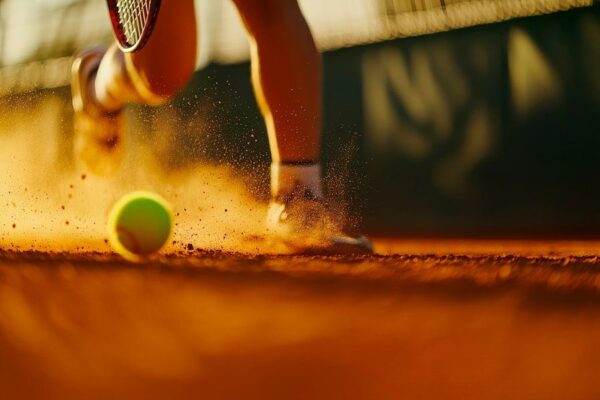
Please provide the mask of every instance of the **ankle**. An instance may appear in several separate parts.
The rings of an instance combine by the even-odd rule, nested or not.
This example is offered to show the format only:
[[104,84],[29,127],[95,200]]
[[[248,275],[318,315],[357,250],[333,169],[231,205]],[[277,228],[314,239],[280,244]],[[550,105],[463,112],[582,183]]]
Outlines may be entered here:
[[319,162],[298,163],[290,162],[275,162],[271,164],[271,188],[272,198],[277,199],[284,199],[291,196],[298,195],[304,195],[318,199],[323,199],[323,193],[321,175],[321,166]]

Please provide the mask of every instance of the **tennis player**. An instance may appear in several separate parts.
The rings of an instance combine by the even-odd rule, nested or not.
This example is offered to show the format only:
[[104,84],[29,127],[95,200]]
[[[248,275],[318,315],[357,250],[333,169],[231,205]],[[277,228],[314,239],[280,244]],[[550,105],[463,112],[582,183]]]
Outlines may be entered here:
[[[364,236],[347,234],[332,221],[323,200],[322,173],[319,160],[322,111],[322,60],[305,19],[296,0],[233,0],[249,36],[251,47],[251,72],[253,88],[267,129],[272,159],[271,172],[271,200],[265,222],[274,230],[285,233],[287,238],[302,240],[307,232],[327,226],[330,231],[326,233],[320,251],[335,253],[372,252],[371,244]],[[152,34],[143,48],[133,52],[123,52],[116,43],[107,49],[95,47],[84,50],[74,60],[72,71],[73,102],[78,133],[97,143],[101,143],[108,149],[119,142],[123,107],[128,103],[159,105],[173,98],[187,83],[196,67],[197,32],[193,0],[163,0]]]

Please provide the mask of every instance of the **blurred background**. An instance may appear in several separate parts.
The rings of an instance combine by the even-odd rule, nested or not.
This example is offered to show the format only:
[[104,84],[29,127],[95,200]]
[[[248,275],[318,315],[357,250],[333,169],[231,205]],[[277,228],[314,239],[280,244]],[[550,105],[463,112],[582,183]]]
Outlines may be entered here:
[[[368,232],[381,235],[600,237],[600,13],[594,0],[303,0],[299,1],[325,57],[325,113],[323,154],[330,192],[342,193]],[[178,171],[199,163],[224,164],[251,171],[250,184],[259,198],[266,188],[269,159],[265,131],[249,82],[248,43],[230,0],[198,0],[197,14],[200,30],[198,69],[188,88],[169,104],[158,108],[133,107],[128,111],[132,134],[151,145],[164,171]],[[38,161],[73,169],[72,130],[69,81],[71,55],[85,46],[112,42],[112,34],[104,0],[0,0],[0,138],[26,130],[31,135]],[[8,151],[0,148],[0,157],[9,159]],[[49,169],[41,169],[40,175],[54,173]]]

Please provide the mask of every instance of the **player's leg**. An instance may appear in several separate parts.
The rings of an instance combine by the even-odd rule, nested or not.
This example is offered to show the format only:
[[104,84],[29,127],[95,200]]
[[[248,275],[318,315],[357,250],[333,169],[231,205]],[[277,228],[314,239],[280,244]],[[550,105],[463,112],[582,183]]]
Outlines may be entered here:
[[122,116],[121,110],[125,103],[159,104],[176,94],[187,82],[194,70],[196,58],[196,26],[193,0],[180,0],[176,1],[163,1],[153,33],[145,47],[134,53],[123,53],[115,43],[108,49],[95,47],[84,50],[75,58],[72,68],[72,81],[73,103],[75,114],[75,150],[78,156],[90,171],[105,175],[116,171],[122,154],[121,138]]
[[152,35],[145,46],[141,50],[131,53],[124,53],[114,44],[107,52],[100,64],[94,86],[98,101],[106,109],[119,109],[127,102],[138,102],[148,104],[159,104],[169,99],[185,86],[195,69],[196,57],[196,24],[193,0],[162,1],[160,12]]
[[[323,198],[321,178],[321,168],[319,160],[322,111],[322,61],[307,23],[296,0],[234,0],[250,38],[251,47],[252,79],[258,103],[265,120],[269,138],[272,158],[271,177],[272,199],[269,212],[269,222],[273,225],[286,225],[298,229],[314,223],[316,219],[326,219],[326,212],[323,207]],[[355,251],[368,250],[371,246],[366,240],[343,237],[341,244]],[[289,217],[295,213],[300,223],[290,224]]]
[[[250,38],[252,65],[252,79],[258,103],[265,120],[269,137],[274,173],[272,187],[274,196],[293,188],[288,187],[294,181],[286,182],[277,178],[278,173],[288,169],[311,170],[310,182],[304,182],[314,191],[316,196],[321,196],[320,177],[317,173],[320,149],[321,107],[321,57],[315,46],[310,30],[295,0],[234,0]],[[310,178],[304,173],[299,173],[298,179]]]
[[321,118],[321,56],[316,48],[309,28],[295,0],[234,0],[250,37],[252,56],[252,77],[258,101],[266,120],[274,162],[318,162]]

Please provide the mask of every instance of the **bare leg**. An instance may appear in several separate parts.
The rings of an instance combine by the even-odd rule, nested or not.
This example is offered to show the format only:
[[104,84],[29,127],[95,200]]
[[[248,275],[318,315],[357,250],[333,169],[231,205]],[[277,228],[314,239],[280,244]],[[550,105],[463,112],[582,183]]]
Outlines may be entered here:
[[137,102],[147,104],[160,104],[176,94],[187,82],[195,69],[197,33],[193,0],[178,0],[176,1],[163,1],[154,31],[145,47],[138,52],[124,54],[115,44],[109,49],[101,62],[94,85],[97,100],[101,107],[108,111],[119,110],[126,102]]
[[272,171],[272,190],[274,196],[286,195],[298,182],[309,187],[316,196],[321,196],[320,171],[319,162],[322,107],[321,91],[322,79],[322,61],[306,21],[303,16],[296,0],[234,0],[250,38],[251,48],[252,80],[259,106],[264,117],[268,133],[273,164]]
[[259,105],[267,123],[273,161],[295,162],[318,161],[319,149],[321,121],[321,57],[317,51],[309,28],[301,12],[296,0],[234,0],[250,37],[252,60],[252,78]]
[[117,171],[123,155],[122,136],[123,120],[121,111],[125,103],[160,104],[176,94],[187,82],[194,70],[196,58],[196,26],[193,0],[179,0],[175,1],[163,1],[155,30],[146,46],[138,52],[124,54],[115,43],[108,50],[98,47],[88,48],[77,55],[72,66],[72,97],[75,114],[74,123],[75,127],[74,146],[75,153],[89,171],[102,175],[110,175]]
[[[323,199],[319,158],[322,115],[322,59],[316,47],[308,25],[301,12],[297,0],[234,0],[250,38],[251,48],[252,80],[258,103],[266,123],[272,156],[271,177],[272,198],[267,217],[268,226],[285,235],[295,236],[307,247],[315,246],[333,252],[369,252],[373,249],[367,238],[349,236],[339,230],[339,226],[329,218]],[[317,243],[311,242],[310,237],[314,237],[315,230],[320,232],[317,238]],[[309,232],[309,236],[303,235],[302,231]]]

